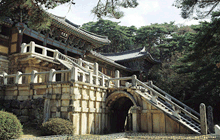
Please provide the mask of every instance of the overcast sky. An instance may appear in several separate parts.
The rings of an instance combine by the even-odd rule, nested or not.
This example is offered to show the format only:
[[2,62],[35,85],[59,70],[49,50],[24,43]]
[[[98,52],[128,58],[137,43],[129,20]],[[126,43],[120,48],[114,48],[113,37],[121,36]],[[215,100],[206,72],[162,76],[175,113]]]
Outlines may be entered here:
[[[192,20],[185,20],[181,18],[180,14],[180,10],[173,6],[172,5],[174,1],[175,0],[138,0],[139,4],[138,7],[134,8],[122,9],[123,12],[124,10],[125,16],[119,20],[115,19],[104,18],[104,19],[108,19],[116,22],[120,22],[120,25],[127,26],[131,26],[133,25],[139,28],[139,27],[149,25],[152,23],[162,23],[166,22],[175,21],[176,24],[186,24],[184,25],[198,24],[198,21]],[[69,6],[67,5],[63,5],[59,6],[54,9],[50,10],[48,10],[49,12],[55,14],[55,15],[65,17],[74,23],[80,25],[92,21],[97,21],[97,18],[92,14],[91,13],[92,8],[97,4],[98,0],[75,0],[76,5],[72,5],[71,10],[69,10]]]

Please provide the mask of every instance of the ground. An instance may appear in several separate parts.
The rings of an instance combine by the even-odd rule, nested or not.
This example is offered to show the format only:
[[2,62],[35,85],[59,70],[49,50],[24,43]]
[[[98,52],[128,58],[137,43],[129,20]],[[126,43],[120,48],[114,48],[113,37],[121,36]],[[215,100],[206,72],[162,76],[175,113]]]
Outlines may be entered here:
[[[54,139],[58,140],[63,139],[61,140],[67,139],[81,139],[81,140],[86,139],[107,139],[124,140],[149,139],[153,140],[157,139],[162,140],[181,140],[185,139],[194,140],[211,140],[209,139],[217,140],[215,139],[220,140],[220,136],[212,135],[193,135],[175,134],[160,134],[152,133],[154,134],[138,133],[114,133],[116,134],[100,135],[91,135],[73,136],[69,138],[64,137],[66,136],[57,137],[49,136],[47,139],[47,140]],[[32,127],[24,127],[23,129],[24,134],[18,139],[21,140],[37,140],[43,139],[41,137],[40,130],[36,129]]]

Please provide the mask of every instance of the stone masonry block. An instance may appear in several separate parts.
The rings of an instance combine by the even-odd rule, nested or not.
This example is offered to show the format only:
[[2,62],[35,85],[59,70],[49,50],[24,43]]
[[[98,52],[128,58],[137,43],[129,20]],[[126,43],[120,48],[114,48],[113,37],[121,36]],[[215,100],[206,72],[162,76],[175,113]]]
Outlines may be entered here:
[[88,103],[86,103],[88,102],[83,100],[82,102],[82,106],[80,107],[87,108]]
[[56,112],[57,111],[57,107],[51,107],[51,112]]
[[67,100],[62,100],[62,106],[69,106],[69,102],[71,101]]
[[33,99],[42,98],[43,98],[43,95],[33,95]]
[[69,94],[63,94],[61,98],[62,99],[70,99],[70,98]]
[[22,97],[22,95],[26,96],[30,95],[30,91],[28,90],[22,90],[24,91],[19,91],[19,95],[21,95]]
[[67,112],[68,111],[68,107],[61,107],[61,112]]
[[13,96],[5,96],[5,100],[12,100],[13,98]]

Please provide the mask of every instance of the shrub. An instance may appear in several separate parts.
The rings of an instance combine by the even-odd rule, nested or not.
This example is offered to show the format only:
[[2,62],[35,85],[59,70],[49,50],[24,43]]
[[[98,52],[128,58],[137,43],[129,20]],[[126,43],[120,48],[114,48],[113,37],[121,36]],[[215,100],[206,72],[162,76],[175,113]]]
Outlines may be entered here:
[[69,134],[73,134],[73,126],[72,122],[69,121],[61,118],[50,118],[48,121],[42,124],[41,129],[42,135],[60,135]]
[[22,126],[20,122],[14,114],[3,111],[0,111],[0,139],[14,139],[19,137],[19,136],[23,134],[22,130]]

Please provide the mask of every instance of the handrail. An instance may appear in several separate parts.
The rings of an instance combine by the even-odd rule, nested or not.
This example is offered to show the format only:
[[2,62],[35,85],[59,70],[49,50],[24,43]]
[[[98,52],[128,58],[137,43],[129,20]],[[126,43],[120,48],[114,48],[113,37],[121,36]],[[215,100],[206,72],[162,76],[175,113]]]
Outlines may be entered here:
[[109,81],[122,80],[131,80],[133,78],[131,77],[121,77],[119,78],[110,78]]
[[55,50],[59,53],[58,54],[62,56],[69,61],[78,67],[85,72],[89,72],[87,70],[75,62],[73,61],[65,55],[61,53],[57,50]]
[[137,78],[136,81],[137,82],[142,86],[155,93],[161,98],[164,100],[165,100],[169,103],[175,106],[183,112],[190,116],[190,117],[199,123],[200,123],[200,120],[195,116],[191,113],[181,107],[175,103],[170,100],[169,100],[158,92],[154,90],[154,89],[148,86],[139,80]]
[[152,87],[159,91],[160,92],[161,92],[166,95],[168,95],[171,99],[172,100],[176,102],[184,107],[186,107],[186,109],[187,109],[195,114],[195,115],[200,116],[200,114],[188,106],[181,102],[177,99],[172,96],[164,91],[158,87],[156,85],[152,84]]

